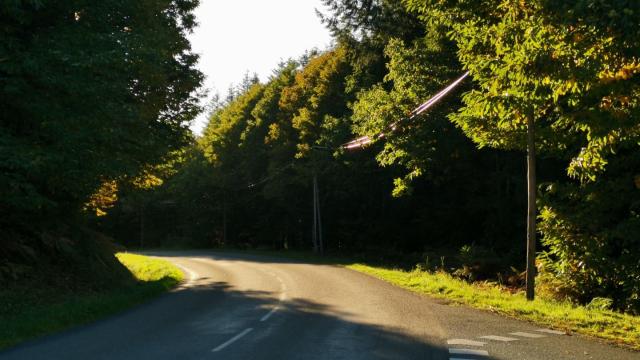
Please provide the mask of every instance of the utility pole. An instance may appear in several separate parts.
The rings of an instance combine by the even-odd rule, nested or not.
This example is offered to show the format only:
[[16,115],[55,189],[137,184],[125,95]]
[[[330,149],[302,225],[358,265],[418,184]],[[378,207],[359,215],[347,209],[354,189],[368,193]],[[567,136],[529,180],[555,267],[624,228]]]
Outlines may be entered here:
[[534,300],[535,288],[535,277],[536,269],[535,265],[536,249],[536,165],[535,138],[535,126],[533,116],[530,114],[527,119],[527,185],[528,199],[527,222],[527,256],[526,279],[526,299],[530,301]]
[[144,205],[142,202],[140,209],[140,249],[143,250],[144,248],[144,229],[145,231],[144,222]]
[[226,191],[227,190],[223,189],[223,238],[223,245],[226,246],[227,244],[227,212],[226,195]]
[[[319,190],[317,176],[317,162],[316,155],[312,155],[313,176],[312,179],[313,205],[313,216],[312,239],[314,252],[322,255],[324,252],[323,236],[320,205],[319,194]],[[323,146],[313,145],[312,150],[326,151],[330,148]]]
[[[317,233],[318,239],[317,237],[318,252],[322,255],[324,251],[323,241],[322,226],[320,206],[319,193],[318,183],[316,174],[314,174],[313,183],[314,190],[315,206],[316,207],[315,214],[317,218]],[[315,220],[314,223],[315,225]]]
[[317,175],[314,169],[312,184],[313,194],[313,216],[312,237],[313,249],[314,253],[318,253],[319,249],[317,235],[318,234],[317,229],[317,218],[318,220],[317,213],[318,208],[317,205],[317,194],[315,190],[316,185],[317,181]]

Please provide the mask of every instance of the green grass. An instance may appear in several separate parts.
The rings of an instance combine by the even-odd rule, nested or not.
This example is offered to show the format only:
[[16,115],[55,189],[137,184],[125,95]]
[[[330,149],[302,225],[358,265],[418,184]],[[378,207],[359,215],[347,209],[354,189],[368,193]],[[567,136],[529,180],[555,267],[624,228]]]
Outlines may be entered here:
[[595,337],[640,351],[640,317],[623,314],[611,311],[590,309],[572,304],[540,299],[530,302],[526,300],[522,292],[514,294],[494,284],[486,283],[479,283],[471,284],[455,278],[444,272],[407,271],[378,267],[357,263],[344,266],[357,271],[370,275],[398,286],[415,292],[449,300],[453,302],[484,310],[488,310],[511,317],[526,320],[547,327],[574,332]]
[[119,253],[117,257],[129,270],[136,280],[109,289],[93,290],[72,290],[59,287],[49,286],[44,281],[30,282],[0,291],[0,349],[6,348],[36,337],[60,331],[75,326],[92,322],[146,301],[164,292],[178,284],[183,278],[182,272],[167,261],[131,254]]
[[183,280],[183,275],[182,271],[172,264],[165,260],[139,255],[127,253],[119,253],[115,255],[121,263],[126,266],[136,279],[140,282],[160,282],[162,286],[166,289],[173,287],[178,283]]

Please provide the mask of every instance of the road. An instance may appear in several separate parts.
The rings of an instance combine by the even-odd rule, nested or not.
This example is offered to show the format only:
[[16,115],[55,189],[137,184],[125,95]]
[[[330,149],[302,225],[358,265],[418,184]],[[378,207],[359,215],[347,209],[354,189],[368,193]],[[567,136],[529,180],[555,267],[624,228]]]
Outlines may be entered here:
[[490,313],[453,305],[409,292],[357,272],[334,266],[313,264],[262,256],[195,251],[191,252],[160,252],[152,254],[167,259],[185,270],[187,281],[177,289],[157,299],[111,318],[56,335],[31,342],[0,354],[0,359],[249,359],[368,359],[488,359],[549,360],[568,359],[639,360],[640,353],[628,351],[578,336],[569,336]]

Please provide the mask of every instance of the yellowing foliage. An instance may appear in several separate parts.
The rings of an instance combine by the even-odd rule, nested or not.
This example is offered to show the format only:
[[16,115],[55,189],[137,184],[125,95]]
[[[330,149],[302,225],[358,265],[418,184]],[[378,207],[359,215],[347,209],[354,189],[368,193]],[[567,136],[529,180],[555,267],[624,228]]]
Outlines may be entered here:
[[156,176],[150,173],[145,171],[143,174],[135,178],[132,182],[136,188],[148,190],[159,186],[163,184],[163,180]]
[[89,200],[85,205],[84,209],[87,211],[93,211],[97,217],[108,215],[106,211],[114,206],[118,199],[117,192],[118,194],[118,183],[114,180],[107,180],[109,181],[104,181],[98,190],[91,196]]
[[635,59],[632,61],[624,65],[616,70],[607,70],[602,72],[599,76],[600,80],[604,83],[610,83],[616,81],[627,80],[636,74],[640,73],[640,63]]

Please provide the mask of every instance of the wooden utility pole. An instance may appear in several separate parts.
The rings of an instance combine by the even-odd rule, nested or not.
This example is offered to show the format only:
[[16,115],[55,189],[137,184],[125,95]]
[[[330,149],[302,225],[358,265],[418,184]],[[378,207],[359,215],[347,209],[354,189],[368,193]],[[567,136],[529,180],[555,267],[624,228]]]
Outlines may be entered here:
[[222,241],[225,246],[227,245],[227,213],[226,194],[226,190],[223,190],[223,220],[223,231],[222,237],[223,237]]
[[317,235],[318,234],[317,229],[317,208],[318,210],[317,203],[317,195],[316,190],[317,176],[314,170],[312,183],[313,201],[313,216],[312,237],[313,249],[314,253],[318,253],[319,249]]
[[323,241],[322,226],[320,205],[319,194],[319,190],[318,186],[317,175],[314,175],[314,189],[315,197],[316,201],[315,202],[317,210],[316,211],[318,231],[318,252],[322,255],[324,251]]
[[145,226],[144,219],[144,204],[142,204],[140,208],[140,234],[140,250],[144,249]]
[[[313,153],[311,158],[313,169],[312,189],[313,193],[313,212],[314,220],[313,218],[312,239],[314,252],[322,255],[324,251],[323,236],[319,195],[319,191],[317,175],[317,158]],[[318,150],[325,151],[330,149],[328,147],[313,145],[311,150]]]
[[535,126],[533,116],[529,115],[527,121],[527,184],[528,200],[527,223],[527,256],[526,279],[526,298],[531,301],[534,300],[536,267],[535,268],[536,246],[536,164],[535,141]]

